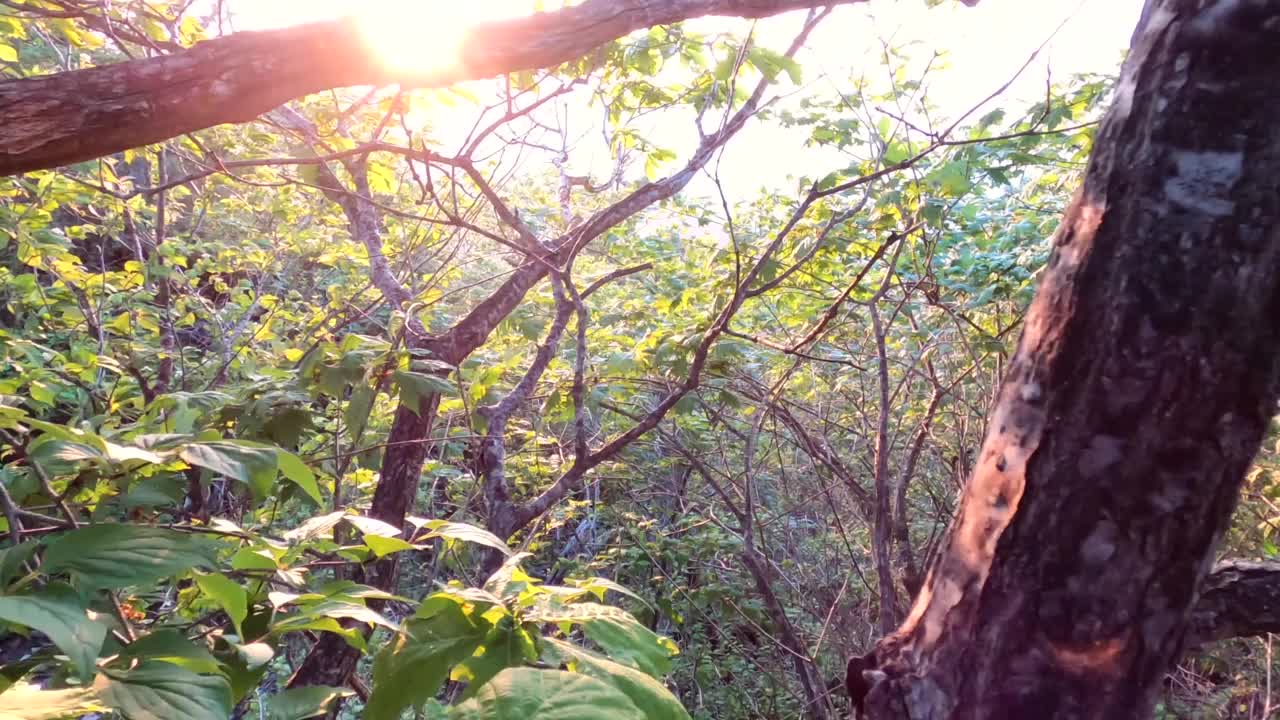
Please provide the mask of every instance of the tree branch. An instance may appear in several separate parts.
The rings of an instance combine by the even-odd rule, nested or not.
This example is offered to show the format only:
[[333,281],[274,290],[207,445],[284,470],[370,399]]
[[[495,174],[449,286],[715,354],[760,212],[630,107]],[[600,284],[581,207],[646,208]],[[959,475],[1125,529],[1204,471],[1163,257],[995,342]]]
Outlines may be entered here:
[[380,63],[354,23],[346,19],[303,25],[280,30],[236,33],[163,56],[0,83],[0,176],[79,162],[221,124],[246,122],[293,98],[336,87],[398,83],[410,87],[436,87],[523,70],[552,66],[582,57],[599,46],[637,30],[708,15],[761,18],[792,10],[858,2],[864,0],[633,0],[622,5],[611,0],[589,0],[577,6],[516,19],[479,24],[465,33],[459,60],[451,69],[416,73],[394,72]]

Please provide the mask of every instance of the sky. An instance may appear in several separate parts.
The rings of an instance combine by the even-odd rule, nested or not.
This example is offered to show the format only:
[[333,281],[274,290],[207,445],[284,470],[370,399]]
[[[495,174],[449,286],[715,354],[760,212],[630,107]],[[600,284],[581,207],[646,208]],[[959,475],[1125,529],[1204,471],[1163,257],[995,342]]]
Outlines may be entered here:
[[[817,29],[799,60],[805,71],[805,82],[826,82],[864,72],[880,72],[880,37],[899,47],[911,45],[915,56],[928,57],[934,50],[946,53],[946,69],[931,72],[926,92],[947,119],[961,114],[1006,82],[1041,44],[1052,38],[1045,49],[994,106],[1015,107],[1043,99],[1046,76],[1063,79],[1075,73],[1116,72],[1140,13],[1141,0],[983,0],[974,8],[950,1],[929,9],[922,0],[874,0],[840,8]],[[528,14],[537,0],[238,0],[232,4],[238,30],[263,29],[359,13],[389,21],[383,24],[390,45],[438,45],[442,37],[456,37],[458,33],[440,31],[481,20]],[[748,123],[724,154],[720,169],[729,195],[739,198],[753,193],[769,178],[777,181],[789,175],[818,177],[845,164],[828,149],[804,146],[805,132]],[[687,117],[668,115],[649,130],[654,140],[686,157],[697,141]],[[757,23],[756,40],[769,47],[783,51],[803,17],[793,13]],[[747,21],[705,17],[691,22],[700,31],[736,29],[745,34]],[[576,171],[598,172],[609,161],[602,151],[584,159],[575,157]],[[437,33],[425,44],[421,38],[428,27]],[[457,117],[458,125],[469,127],[473,117]],[[451,118],[439,118],[436,125],[449,126]],[[411,14],[417,21],[404,21]]]

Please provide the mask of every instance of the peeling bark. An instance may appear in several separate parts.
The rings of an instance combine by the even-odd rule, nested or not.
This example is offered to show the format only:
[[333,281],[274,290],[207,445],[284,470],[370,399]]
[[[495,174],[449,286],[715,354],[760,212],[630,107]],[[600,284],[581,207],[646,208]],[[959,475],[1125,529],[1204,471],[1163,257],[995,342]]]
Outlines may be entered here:
[[599,46],[637,30],[708,15],[761,18],[792,10],[865,1],[861,0],[631,0],[623,4],[608,0],[589,0],[579,5],[522,18],[480,24],[465,33],[458,65],[447,70],[419,73],[394,72],[380,63],[350,19],[316,23],[279,30],[236,33],[163,56],[0,83],[0,176],[79,162],[221,124],[247,122],[289,100],[323,90],[345,86],[399,84],[411,87],[436,87],[518,71],[551,66],[581,58]]
[[1280,131],[1280,98],[1273,85],[1280,68],[1280,5],[1236,0],[1149,0],[1110,110],[1100,129],[1082,190],[1065,215],[958,514],[906,622],[878,644],[866,706],[871,718],[1133,718],[1150,716],[1161,679],[1183,650],[1191,610],[1234,506],[1240,485],[1275,409],[1280,349]]

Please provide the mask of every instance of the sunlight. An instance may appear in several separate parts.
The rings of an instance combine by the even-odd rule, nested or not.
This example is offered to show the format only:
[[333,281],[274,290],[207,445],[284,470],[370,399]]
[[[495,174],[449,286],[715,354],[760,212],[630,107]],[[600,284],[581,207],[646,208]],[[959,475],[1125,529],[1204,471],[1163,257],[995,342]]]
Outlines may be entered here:
[[369,0],[361,5],[355,19],[368,47],[387,68],[395,72],[434,75],[449,75],[459,66],[463,46],[469,33],[477,24],[527,14],[531,7],[531,2],[515,0],[489,0],[466,2],[442,0]]

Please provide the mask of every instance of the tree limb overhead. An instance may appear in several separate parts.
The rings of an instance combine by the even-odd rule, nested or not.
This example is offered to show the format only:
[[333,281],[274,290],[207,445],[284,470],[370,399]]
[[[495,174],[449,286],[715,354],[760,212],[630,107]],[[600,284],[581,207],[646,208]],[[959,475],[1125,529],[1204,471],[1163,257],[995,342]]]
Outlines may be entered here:
[[351,20],[337,20],[268,31],[244,32],[204,42],[169,55],[0,83],[0,176],[79,162],[221,124],[246,122],[291,99],[330,88],[398,83],[416,87],[436,87],[518,71],[551,66],[579,58],[603,44],[641,29],[708,15],[760,18],[788,11],[864,0],[589,0],[577,6],[521,18],[480,24],[466,33],[457,67],[420,74],[397,73],[380,64]]

